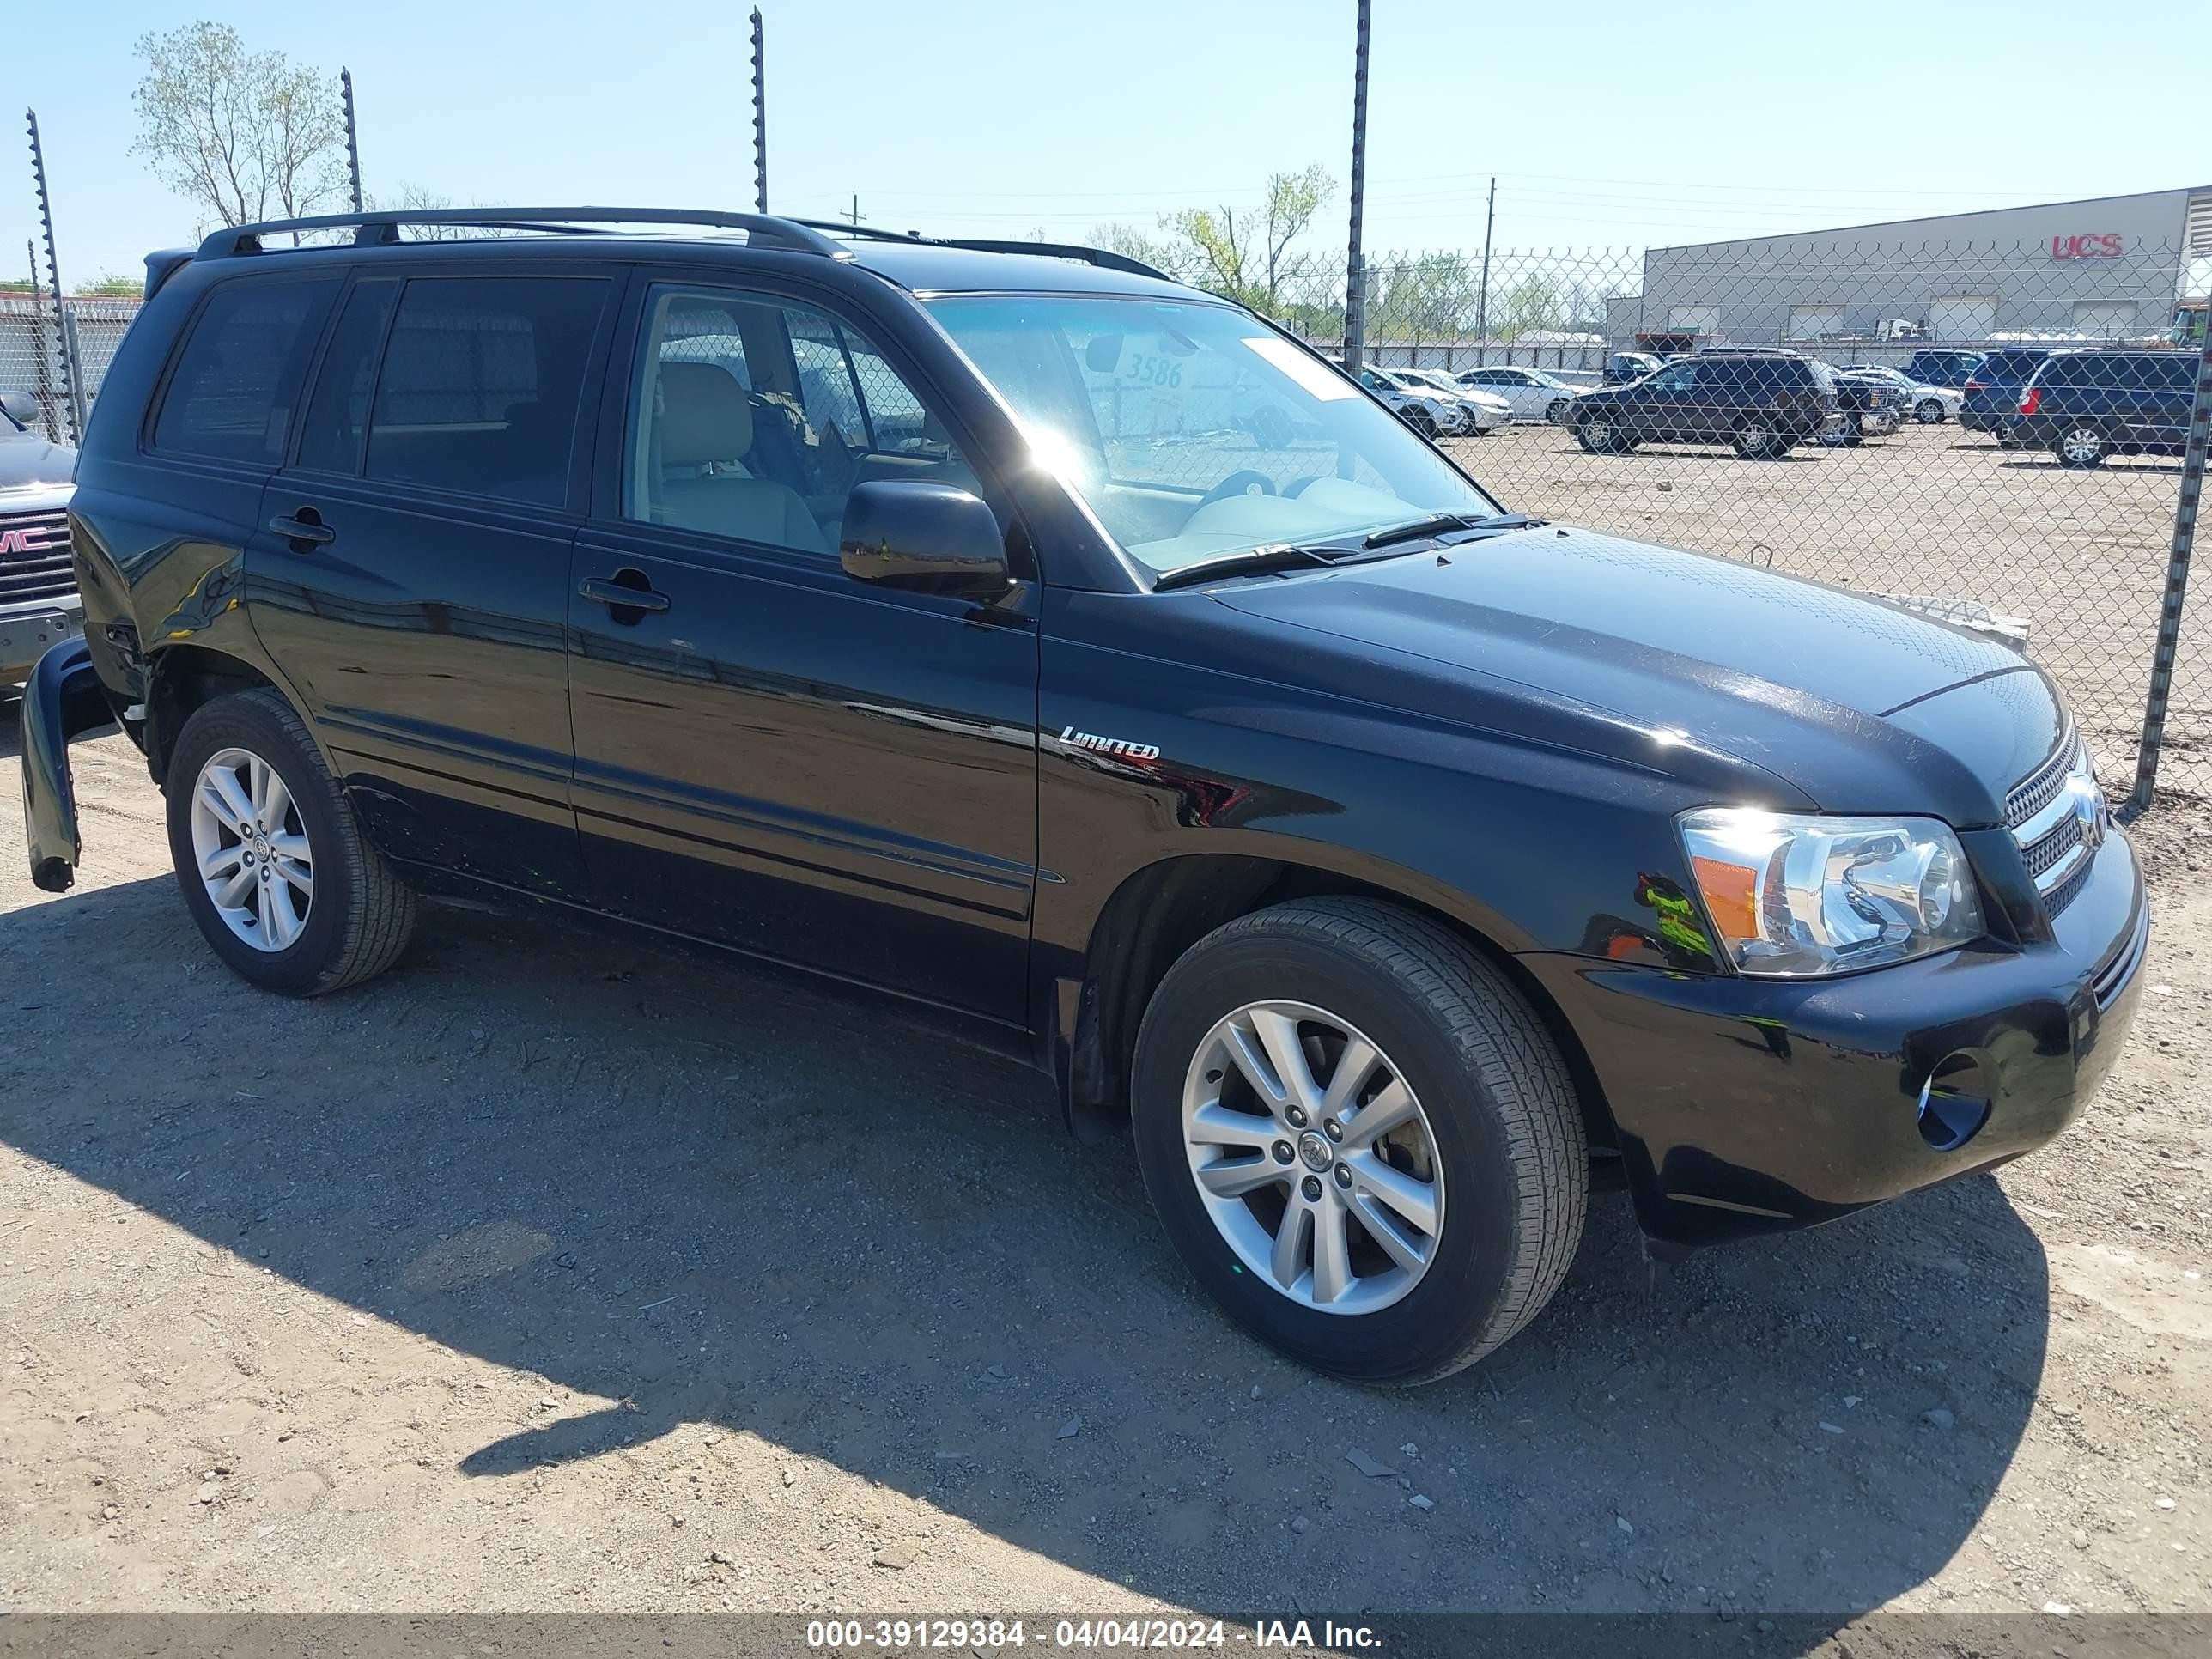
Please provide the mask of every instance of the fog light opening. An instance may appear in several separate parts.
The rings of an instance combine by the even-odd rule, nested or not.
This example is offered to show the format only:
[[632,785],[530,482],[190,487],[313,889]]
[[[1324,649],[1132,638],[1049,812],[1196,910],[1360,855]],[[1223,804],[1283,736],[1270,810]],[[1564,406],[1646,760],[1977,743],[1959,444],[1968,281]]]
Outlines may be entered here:
[[1922,1086],[1917,1104],[1917,1126],[1923,1140],[1935,1151],[1947,1152],[1960,1149],[1981,1130],[1990,1115],[1991,1101],[1980,1062],[1969,1054],[1959,1050],[1938,1063]]

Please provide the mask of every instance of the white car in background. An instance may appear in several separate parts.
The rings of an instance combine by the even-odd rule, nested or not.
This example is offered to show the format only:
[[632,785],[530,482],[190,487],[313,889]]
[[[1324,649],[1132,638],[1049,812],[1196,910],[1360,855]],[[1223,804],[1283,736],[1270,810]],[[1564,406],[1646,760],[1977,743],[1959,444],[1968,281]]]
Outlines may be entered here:
[[1455,378],[1462,386],[1504,398],[1515,420],[1564,424],[1571,403],[1586,391],[1537,368],[1500,365],[1480,367],[1460,372]]
[[1962,390],[1923,383],[1892,367],[1882,365],[1854,365],[1852,373],[1877,375],[1896,387],[1906,407],[1921,423],[1934,424],[1958,418],[1966,395]]
[[1446,371],[1426,368],[1407,368],[1384,371],[1397,380],[1418,390],[1428,390],[1438,395],[1472,404],[1470,433],[1483,436],[1511,422],[1513,412],[1510,401],[1490,392],[1464,386]]
[[[1473,406],[1425,387],[1403,383],[1390,373],[1367,363],[1352,377],[1425,437],[1463,435],[1469,430]],[[1332,356],[1326,359],[1341,372],[1350,373],[1340,358]]]

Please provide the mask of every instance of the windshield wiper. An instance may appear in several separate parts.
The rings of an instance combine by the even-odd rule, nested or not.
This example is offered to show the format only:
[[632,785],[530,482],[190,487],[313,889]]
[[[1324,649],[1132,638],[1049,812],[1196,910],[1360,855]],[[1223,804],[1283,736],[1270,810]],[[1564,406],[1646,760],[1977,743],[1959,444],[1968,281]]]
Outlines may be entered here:
[[1256,574],[1291,568],[1325,566],[1332,562],[1323,550],[1278,543],[1212,556],[1165,571],[1156,578],[1153,589],[1159,591],[1192,584],[1229,574]]
[[1533,527],[1544,521],[1517,513],[1484,517],[1457,514],[1442,514],[1379,530],[1366,537],[1362,546],[1370,550],[1406,541],[1437,536],[1454,531],[1475,529],[1499,531]]

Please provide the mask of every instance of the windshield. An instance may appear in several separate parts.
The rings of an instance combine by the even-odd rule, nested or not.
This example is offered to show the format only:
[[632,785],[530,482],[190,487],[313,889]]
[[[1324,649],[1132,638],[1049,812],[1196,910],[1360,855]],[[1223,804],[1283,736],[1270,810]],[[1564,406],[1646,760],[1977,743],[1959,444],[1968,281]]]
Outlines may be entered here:
[[1342,538],[1441,514],[1496,514],[1498,506],[1339,371],[1244,313],[1216,304],[1094,295],[950,296],[928,302],[933,313],[1021,420],[1036,458],[1076,490],[1121,545],[1156,572],[1255,547]]

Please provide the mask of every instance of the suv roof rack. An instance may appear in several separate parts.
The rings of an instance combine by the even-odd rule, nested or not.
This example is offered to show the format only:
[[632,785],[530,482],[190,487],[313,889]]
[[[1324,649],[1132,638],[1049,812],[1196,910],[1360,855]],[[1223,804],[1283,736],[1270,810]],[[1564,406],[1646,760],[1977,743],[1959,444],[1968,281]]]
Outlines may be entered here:
[[399,227],[412,224],[471,226],[486,228],[538,230],[556,234],[587,234],[594,226],[626,223],[696,225],[746,230],[761,245],[841,259],[850,259],[850,252],[799,221],[762,214],[707,210],[579,206],[379,210],[255,222],[226,228],[205,239],[198,250],[198,258],[211,258],[261,252],[266,234],[351,227],[355,246],[397,244]]
[[807,228],[834,233],[842,238],[961,249],[988,252],[1036,255],[1074,260],[1097,266],[1170,283],[1176,279],[1142,262],[1114,251],[1082,245],[1040,241],[926,236],[916,231],[897,232],[871,225],[838,221],[803,218],[790,222]]

